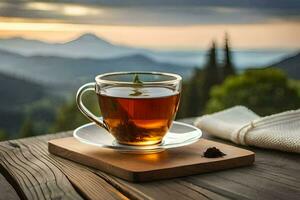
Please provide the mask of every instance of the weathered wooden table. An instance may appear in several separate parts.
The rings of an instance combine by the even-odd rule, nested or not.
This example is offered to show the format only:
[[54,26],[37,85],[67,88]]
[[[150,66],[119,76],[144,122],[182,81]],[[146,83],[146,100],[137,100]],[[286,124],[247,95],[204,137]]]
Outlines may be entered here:
[[[186,177],[154,182],[142,183],[131,183],[117,178],[97,170],[92,169],[53,155],[49,154],[47,150],[47,141],[50,139],[71,136],[72,131],[62,133],[47,135],[38,137],[0,142],[0,190],[0,199],[73,199],[148,199],[261,199],[282,199],[287,200],[300,199],[300,155],[276,151],[253,148],[248,148],[256,153],[256,160],[253,166],[246,167]],[[186,119],[185,121],[191,123],[194,119]],[[209,138],[214,140],[224,142],[215,138]],[[204,134],[205,139],[210,137]]]

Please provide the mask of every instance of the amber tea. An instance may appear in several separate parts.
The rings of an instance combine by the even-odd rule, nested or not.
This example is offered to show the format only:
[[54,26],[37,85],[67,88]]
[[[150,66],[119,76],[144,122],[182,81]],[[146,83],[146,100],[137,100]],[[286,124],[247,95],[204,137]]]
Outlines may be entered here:
[[[95,82],[87,83],[80,87],[76,95],[76,102],[79,109],[87,118],[108,131],[113,135],[118,143],[128,145],[152,145],[160,143],[172,124],[178,109],[181,89],[182,78],[176,74],[161,72],[113,72],[99,75],[95,77]],[[93,90],[97,94],[101,113],[103,118],[99,118],[88,109],[86,107],[82,101],[82,95],[87,91]]]
[[126,86],[118,87],[110,86],[106,88],[103,88],[101,92],[97,94],[104,122],[110,133],[116,138],[119,143],[129,145],[150,145],[160,143],[170,127],[177,111],[180,97],[179,92],[166,87],[124,87]]

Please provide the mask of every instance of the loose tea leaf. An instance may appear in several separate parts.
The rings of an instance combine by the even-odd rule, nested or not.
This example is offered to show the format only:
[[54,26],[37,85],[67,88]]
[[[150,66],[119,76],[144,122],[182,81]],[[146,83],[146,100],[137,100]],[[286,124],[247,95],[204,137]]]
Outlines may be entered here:
[[133,83],[141,84],[144,82],[140,81],[138,74],[135,74],[134,78]]
[[131,96],[141,96],[143,94],[140,90],[139,88],[142,86],[143,82],[141,81],[140,80],[138,74],[135,74],[133,81],[134,84],[135,82],[133,93],[129,94]]
[[135,89],[134,88],[133,93],[129,94],[131,96],[141,96],[143,93],[138,90],[140,89]]
[[225,156],[227,154],[225,154],[217,148],[215,147],[211,147],[207,149],[204,153],[204,157],[209,158],[216,158]]
[[118,138],[120,140],[124,143],[131,143],[144,142],[148,140],[150,141],[154,138],[160,137],[161,133],[165,132],[167,131],[165,126],[161,126],[156,128],[153,128],[151,131],[147,128],[141,127],[135,124],[133,120],[129,120],[127,117],[126,119],[111,130]]

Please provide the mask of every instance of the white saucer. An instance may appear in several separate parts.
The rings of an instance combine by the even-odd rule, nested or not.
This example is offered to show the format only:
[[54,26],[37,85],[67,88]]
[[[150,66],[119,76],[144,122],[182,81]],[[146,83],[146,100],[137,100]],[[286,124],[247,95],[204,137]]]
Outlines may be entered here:
[[86,124],[74,130],[73,136],[81,142],[91,145],[107,148],[115,150],[126,153],[136,153],[140,154],[149,153],[153,153],[162,151],[166,149],[180,147],[184,146],[189,145],[199,140],[202,135],[201,130],[191,125],[185,123],[179,122],[174,121],[172,126],[168,133],[165,136],[160,144],[148,146],[137,146],[123,145],[116,142],[114,137],[108,132],[105,129],[101,128],[94,123]]

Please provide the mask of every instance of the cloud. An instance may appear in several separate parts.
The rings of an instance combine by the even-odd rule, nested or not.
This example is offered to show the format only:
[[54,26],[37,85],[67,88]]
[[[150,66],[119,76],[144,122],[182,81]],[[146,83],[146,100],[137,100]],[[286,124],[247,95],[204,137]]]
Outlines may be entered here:
[[161,6],[208,6],[227,7],[250,8],[275,8],[286,9],[300,7],[300,3],[299,0],[250,0],[252,1],[246,0],[187,0],[150,0],[152,1],[146,0],[57,0],[53,1],[45,0],[2,0],[2,2],[12,3],[17,4],[15,3],[34,2],[43,2],[64,3],[85,5],[89,5],[93,6],[96,5],[114,7],[147,7],[156,6],[154,7]]
[[300,1],[294,0],[254,0],[250,1],[238,0],[230,0],[226,1],[222,0],[165,0],[108,0],[72,0],[50,1],[39,1],[29,0],[25,1],[7,0],[0,3],[0,16],[7,19],[12,18],[18,18],[34,20],[43,20],[47,21],[52,20],[70,23],[87,24],[118,25],[171,25],[169,26],[180,25],[213,24],[240,24],[263,23],[278,20],[289,20],[296,21],[300,20]]
[[70,16],[88,16],[101,14],[101,9],[94,8],[82,6],[81,5],[63,4],[52,3],[38,2],[30,2],[25,4],[25,8],[29,10],[38,11],[51,12],[55,13],[59,13],[63,15]]

